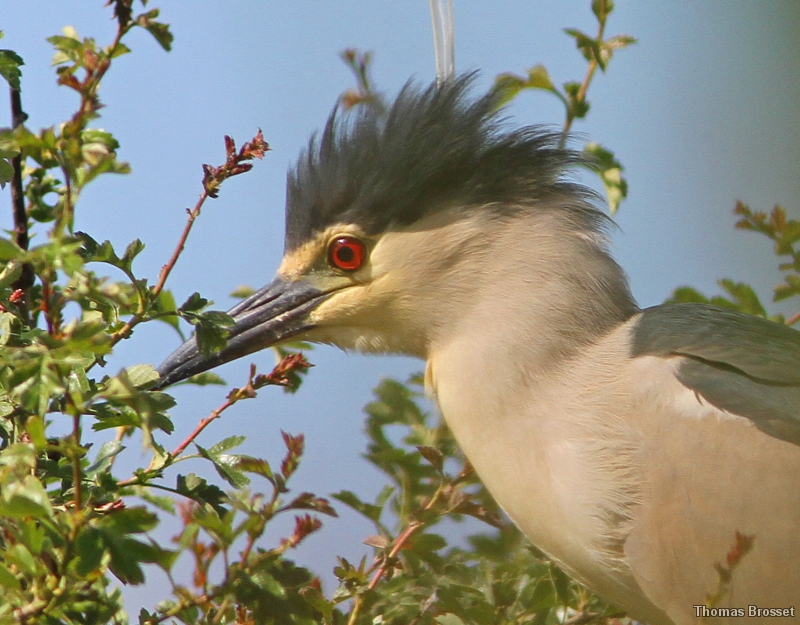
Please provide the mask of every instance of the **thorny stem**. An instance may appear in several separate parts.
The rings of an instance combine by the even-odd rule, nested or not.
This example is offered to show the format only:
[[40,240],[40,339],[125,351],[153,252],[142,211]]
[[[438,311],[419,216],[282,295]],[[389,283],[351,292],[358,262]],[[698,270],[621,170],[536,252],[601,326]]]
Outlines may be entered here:
[[15,616],[22,625],[26,624],[29,618],[41,615],[41,614],[47,607],[48,603],[42,599],[38,599],[26,606],[19,608],[14,611]]

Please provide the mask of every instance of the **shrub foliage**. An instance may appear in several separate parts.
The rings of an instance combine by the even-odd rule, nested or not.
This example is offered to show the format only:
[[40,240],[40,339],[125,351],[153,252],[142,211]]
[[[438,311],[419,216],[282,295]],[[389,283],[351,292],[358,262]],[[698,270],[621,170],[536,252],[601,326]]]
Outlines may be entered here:
[[[83,189],[100,175],[128,173],[128,165],[116,159],[118,144],[111,133],[91,127],[100,112],[99,88],[115,59],[130,52],[123,41],[132,28],[145,28],[167,52],[173,36],[155,8],[136,14],[134,0],[110,0],[117,26],[112,42],[104,47],[68,28],[50,39],[59,83],[80,96],[76,112],[61,125],[34,132],[26,127],[20,92],[23,61],[14,51],[0,49],[0,72],[12,91],[13,127],[0,130],[0,183],[11,192],[15,227],[9,238],[0,238],[0,625],[137,623],[412,624],[586,623],[614,621],[625,616],[573,581],[534,547],[503,517],[462,456],[442,420],[423,409],[420,379],[381,382],[366,410],[367,458],[386,477],[386,486],[372,502],[347,489],[327,497],[291,490],[290,482],[304,451],[304,435],[282,433],[286,451],[282,458],[262,459],[235,452],[245,437],[231,436],[215,443],[204,440],[204,428],[234,403],[253,398],[267,385],[295,391],[310,365],[302,354],[281,349],[278,366],[265,375],[255,370],[177,446],[167,446],[174,400],[168,393],[149,390],[157,376],[150,365],[134,365],[110,377],[97,367],[138,324],[158,320],[178,328],[179,318],[192,325],[204,352],[223,347],[230,318],[197,293],[178,306],[165,284],[205,200],[216,197],[226,179],[246,172],[269,149],[260,131],[238,150],[232,138],[224,137],[226,161],[218,166],[204,165],[199,197],[165,267],[153,282],[135,273],[133,265],[144,244],[135,239],[123,251],[72,228]],[[598,26],[596,37],[567,28],[588,65],[583,79],[556,86],[543,66],[537,64],[524,75],[502,74],[495,83],[507,101],[528,88],[548,92],[565,104],[564,133],[589,112],[588,89],[598,69],[605,73],[614,52],[635,42],[629,35],[605,36],[606,21],[614,6],[609,0],[591,2]],[[315,573],[292,562],[289,551],[321,528],[324,515],[336,516],[334,505],[351,507],[374,524],[374,533],[365,539],[374,557],[354,564],[340,557],[334,568],[339,588],[325,594]],[[769,236],[782,257],[785,282],[776,288],[776,300],[800,294],[800,223],[789,220],[778,206],[769,217],[739,204],[740,226]],[[161,568],[170,580],[169,594],[134,616],[126,614],[118,584],[144,584],[147,563]],[[588,143],[613,213],[628,192],[621,165],[606,147]],[[349,49],[342,54],[358,81],[339,101],[345,109],[381,100],[368,77],[369,56]],[[443,519],[466,516],[484,520],[486,530],[469,538],[466,547],[452,547],[437,527]],[[751,287],[724,279],[725,296],[710,301],[767,316]],[[126,437],[142,437],[150,463],[122,476],[113,469]],[[165,469],[190,457],[210,462],[220,479],[214,484],[190,472],[168,481]],[[288,514],[295,516],[293,533],[269,545],[262,536],[275,517]],[[704,295],[687,287],[675,291],[675,300],[707,301]],[[151,532],[162,523],[176,530],[173,541],[158,541]],[[191,576],[182,580],[174,563],[183,555],[192,562]],[[108,434],[97,449],[85,442],[84,429]],[[41,241],[28,240],[34,224],[46,224]],[[213,373],[194,377],[194,384],[221,383]],[[102,274],[108,264],[123,272],[118,282]]]

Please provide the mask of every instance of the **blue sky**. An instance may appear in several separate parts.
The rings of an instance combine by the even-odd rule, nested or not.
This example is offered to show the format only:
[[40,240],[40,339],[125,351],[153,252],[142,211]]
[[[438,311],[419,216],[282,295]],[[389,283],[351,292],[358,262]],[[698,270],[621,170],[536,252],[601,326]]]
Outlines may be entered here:
[[[410,78],[425,83],[435,78],[428,2],[424,0],[391,2],[296,0],[222,2],[153,0],[176,35],[172,53],[164,53],[146,32],[135,32],[127,43],[135,53],[118,60],[106,80],[100,97],[107,107],[95,125],[111,131],[121,143],[120,157],[132,164],[133,175],[104,178],[89,187],[78,208],[77,227],[122,248],[137,236],[148,246],[134,264],[138,274],[154,280],[167,258],[200,191],[201,163],[219,164],[223,157],[222,135],[229,134],[242,144],[260,127],[273,150],[249,174],[227,182],[218,199],[208,202],[169,284],[179,302],[197,290],[226,310],[234,302],[228,295],[239,283],[259,287],[271,278],[282,254],[284,187],[287,167],[327,117],[339,94],[354,82],[337,54],[348,47],[374,51],[373,77],[378,88],[392,95]],[[598,74],[588,96],[593,106],[587,120],[575,122],[575,131],[612,149],[626,167],[631,193],[619,212],[613,248],[642,307],[658,304],[678,285],[689,284],[709,293],[718,291],[714,281],[725,276],[753,283],[766,302],[778,277],[769,244],[752,234],[734,230],[732,210],[738,199],[764,211],[779,203],[795,218],[800,217],[800,64],[800,4],[785,2],[637,2],[619,1],[606,32],[633,34],[641,43],[616,55],[606,75]],[[299,394],[287,397],[275,390],[238,406],[210,428],[206,442],[239,432],[249,436],[243,451],[276,460],[282,452],[279,430],[306,433],[308,450],[294,488],[325,494],[347,488],[368,497],[380,489],[380,477],[358,456],[364,445],[361,410],[381,376],[405,377],[422,366],[413,359],[351,356],[330,348],[317,348],[309,356],[316,366]],[[518,72],[543,62],[556,83],[581,79],[586,66],[562,27],[596,30],[587,0],[471,2],[455,0],[456,71],[480,70],[479,89],[488,88],[497,72]],[[2,15],[3,47],[16,50],[24,58],[23,103],[33,130],[57,123],[74,110],[76,96],[56,86],[46,39],[67,24],[105,44],[112,40],[114,24],[103,2],[28,0]],[[321,572],[330,572],[336,553],[355,559],[365,550],[358,542],[371,529],[348,513],[332,521],[296,557]],[[107,368],[111,371],[141,362],[157,363],[179,344],[176,334],[163,324],[149,324],[119,348]],[[176,390],[176,437],[189,432],[225,395],[221,388]],[[534,92],[522,94],[508,110],[515,124],[562,124],[563,113],[554,97]],[[221,372],[232,385],[241,383],[251,359],[267,370],[273,359],[269,353],[226,366]],[[153,588],[126,592],[131,612],[153,604]],[[11,227],[8,195],[0,194],[0,227]],[[130,463],[139,460],[134,443]]]

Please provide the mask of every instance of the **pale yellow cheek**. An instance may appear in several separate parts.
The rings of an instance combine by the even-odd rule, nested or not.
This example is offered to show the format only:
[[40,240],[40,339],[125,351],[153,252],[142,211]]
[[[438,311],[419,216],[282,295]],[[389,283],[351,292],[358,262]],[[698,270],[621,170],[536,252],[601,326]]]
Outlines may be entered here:
[[307,242],[307,243],[295,250],[285,255],[278,270],[278,274],[282,277],[287,279],[296,278],[304,274],[313,263],[322,251],[323,243],[318,240]]
[[366,304],[364,294],[365,288],[360,286],[353,286],[334,293],[311,312],[310,319],[315,325],[325,326],[347,324],[353,323],[363,312]]

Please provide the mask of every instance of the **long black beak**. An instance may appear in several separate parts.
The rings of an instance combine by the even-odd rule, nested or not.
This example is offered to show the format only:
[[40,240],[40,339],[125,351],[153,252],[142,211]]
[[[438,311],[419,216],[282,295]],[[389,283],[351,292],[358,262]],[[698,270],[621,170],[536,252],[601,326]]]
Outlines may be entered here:
[[229,330],[226,347],[206,357],[200,352],[194,335],[169,356],[157,369],[160,377],[156,388],[160,389],[202,372],[273,345],[314,327],[309,320],[309,313],[335,290],[323,291],[302,279],[289,282],[278,276],[269,284],[238,304],[227,312],[236,322]]

